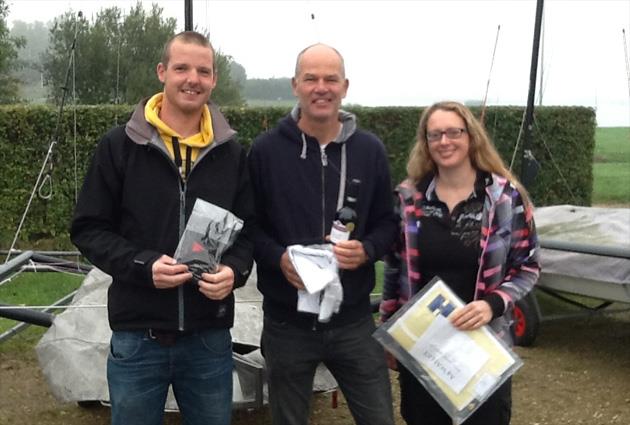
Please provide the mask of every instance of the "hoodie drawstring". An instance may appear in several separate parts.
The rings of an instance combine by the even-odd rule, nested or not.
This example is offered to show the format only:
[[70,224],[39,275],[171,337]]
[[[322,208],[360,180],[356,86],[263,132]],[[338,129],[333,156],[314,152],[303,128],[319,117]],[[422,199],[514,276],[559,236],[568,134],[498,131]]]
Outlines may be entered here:
[[[346,144],[344,141],[341,145],[341,170],[339,170],[340,178],[338,195],[337,210],[342,209],[345,197],[345,191],[347,175],[347,163]],[[303,160],[307,158],[307,143],[305,134],[301,131],[302,146],[302,150],[300,156]]]
[[300,156],[301,159],[306,159],[307,157],[307,144],[305,135],[302,131],[301,135],[302,141],[302,150]]
[[347,175],[347,169],[346,148],[346,144],[344,141],[341,148],[341,161],[340,182],[338,196],[337,210],[341,209],[343,206],[345,195],[345,190]]

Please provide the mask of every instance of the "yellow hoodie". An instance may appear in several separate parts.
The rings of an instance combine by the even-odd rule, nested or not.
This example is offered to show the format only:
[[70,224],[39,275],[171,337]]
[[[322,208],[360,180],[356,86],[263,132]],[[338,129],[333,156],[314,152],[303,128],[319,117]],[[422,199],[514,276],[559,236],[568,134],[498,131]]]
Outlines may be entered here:
[[[157,129],[172,159],[175,160],[176,156],[173,147],[173,137],[177,137],[182,163],[180,166],[180,172],[183,178],[185,179],[197,158],[199,150],[212,144],[214,137],[213,133],[211,116],[207,105],[204,105],[200,126],[200,132],[186,138],[182,137],[159,118],[159,113],[162,105],[163,93],[158,93],[149,99],[145,107],[145,119]],[[190,169],[186,166],[188,157],[190,157]]]

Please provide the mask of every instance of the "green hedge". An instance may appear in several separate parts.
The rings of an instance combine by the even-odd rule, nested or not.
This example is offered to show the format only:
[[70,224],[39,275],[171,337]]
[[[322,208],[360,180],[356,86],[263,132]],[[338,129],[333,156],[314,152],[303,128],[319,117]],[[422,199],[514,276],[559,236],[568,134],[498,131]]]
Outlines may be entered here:
[[[67,249],[71,247],[68,237],[68,229],[75,197],[75,145],[76,149],[76,178],[79,188],[93,148],[103,133],[116,124],[122,124],[128,119],[132,106],[80,106],[76,108],[76,145],[73,131],[75,110],[69,107],[64,113],[61,135],[53,150],[52,168],[50,172],[53,196],[48,200],[35,196],[21,232],[18,247],[32,247],[42,249]],[[590,205],[592,186],[592,163],[594,146],[595,116],[593,109],[581,107],[541,107],[536,109],[536,123],[534,129],[534,155],[542,163],[542,168],[530,192],[537,205],[563,204]],[[21,218],[50,143],[54,137],[57,120],[57,109],[44,106],[1,106],[0,111],[0,198],[3,212],[0,217],[0,249],[8,248]],[[387,146],[394,182],[404,179],[407,156],[414,141],[417,124],[422,108],[410,107],[347,108],[357,115],[360,125],[378,135]],[[486,113],[486,126],[507,164],[511,161],[524,107],[489,107]],[[255,135],[272,127],[288,110],[284,108],[225,108],[224,112],[232,126],[239,131],[239,140],[248,147]],[[515,170],[520,166],[517,160]]]

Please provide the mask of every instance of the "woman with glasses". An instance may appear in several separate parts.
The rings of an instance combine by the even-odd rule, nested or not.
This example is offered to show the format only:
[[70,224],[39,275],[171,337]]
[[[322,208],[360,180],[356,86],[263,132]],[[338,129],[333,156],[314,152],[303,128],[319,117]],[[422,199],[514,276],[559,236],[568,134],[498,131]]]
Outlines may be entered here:
[[[506,167],[482,126],[467,107],[457,102],[441,102],[428,107],[420,118],[416,143],[411,152],[407,166],[408,178],[396,188],[401,226],[397,245],[387,258],[381,315],[384,322],[411,297],[437,275],[467,304],[447,316],[454,327],[463,331],[473,330],[488,324],[510,345],[514,303],[528,293],[536,283],[539,273],[538,246],[533,217],[533,208],[525,190]],[[408,425],[452,425],[452,420],[412,374],[390,357],[390,367],[400,371],[401,413]],[[467,425],[509,425],[511,413],[511,383],[509,379],[463,423]]]

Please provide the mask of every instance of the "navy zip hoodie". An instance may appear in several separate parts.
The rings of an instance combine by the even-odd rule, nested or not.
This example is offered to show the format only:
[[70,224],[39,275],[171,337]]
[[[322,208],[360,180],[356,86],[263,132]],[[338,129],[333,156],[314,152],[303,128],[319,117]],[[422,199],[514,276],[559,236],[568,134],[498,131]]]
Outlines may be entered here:
[[[302,327],[330,328],[348,324],[371,313],[369,295],[375,285],[374,262],[382,257],[392,245],[397,235],[397,220],[393,211],[391,182],[386,152],[382,142],[373,134],[357,129],[355,115],[341,111],[339,117],[343,125],[339,137],[321,149],[318,140],[302,132],[297,125],[298,112],[297,107],[292,113],[280,120],[278,126],[256,138],[249,153],[249,164],[254,194],[258,224],[254,232],[254,257],[257,263],[258,287],[264,296],[263,308],[266,316],[281,322],[287,321]],[[280,259],[288,245],[323,243],[330,230],[337,207],[342,169],[342,148],[345,143],[346,157],[346,183],[355,178],[361,180],[357,206],[358,223],[351,237],[362,242],[369,260],[356,270],[344,270],[342,276],[344,299],[340,311],[327,323],[318,323],[315,315],[297,312],[297,290],[285,279],[280,267]]]

